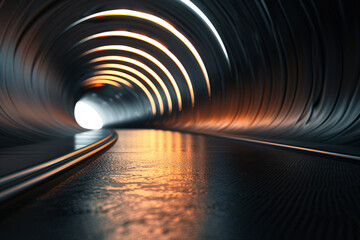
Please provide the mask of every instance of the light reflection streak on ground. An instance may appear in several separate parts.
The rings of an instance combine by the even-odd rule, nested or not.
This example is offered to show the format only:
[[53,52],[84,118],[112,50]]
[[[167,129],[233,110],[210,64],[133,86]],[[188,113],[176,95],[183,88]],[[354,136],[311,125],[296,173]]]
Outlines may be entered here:
[[[143,239],[150,231],[152,237],[158,236],[167,239],[190,237],[196,237],[190,234],[198,232],[202,222],[202,209],[198,207],[198,203],[204,200],[207,184],[197,179],[204,179],[205,170],[203,168],[204,164],[200,165],[196,164],[196,170],[193,164],[199,159],[204,147],[202,138],[198,137],[198,148],[194,149],[193,137],[189,135],[167,131],[145,130],[131,135],[127,143],[117,144],[110,150],[113,157],[118,159],[114,166],[110,167],[108,175],[104,176],[110,184],[103,186],[98,190],[109,196],[104,202],[95,201],[105,212],[104,218],[108,219],[105,221],[113,224],[127,222],[123,225],[118,224],[113,236],[119,235],[123,236],[128,233],[127,237],[131,239]],[[119,137],[127,135],[126,131],[122,131]],[[135,150],[137,154],[136,159],[132,157]],[[130,153],[124,156],[124,151]],[[121,168],[126,164],[126,170]],[[204,194],[198,194],[199,189]],[[120,172],[114,169],[123,169]],[[142,146],[135,149],[134,146]]]

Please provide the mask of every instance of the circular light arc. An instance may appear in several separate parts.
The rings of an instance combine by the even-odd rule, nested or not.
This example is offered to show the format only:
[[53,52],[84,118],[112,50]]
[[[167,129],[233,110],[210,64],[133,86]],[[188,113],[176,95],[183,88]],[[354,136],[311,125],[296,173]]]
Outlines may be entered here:
[[105,80],[114,81],[125,85],[131,88],[133,88],[133,86],[127,81],[121,78],[116,77],[109,75],[105,75],[101,76],[94,76],[87,79],[83,81],[83,84],[91,83],[95,83],[102,82]]
[[[149,67],[143,63],[134,59],[126,57],[120,56],[103,56],[105,57],[100,57],[92,60],[88,63],[94,63],[108,61],[116,61],[129,63],[137,66],[145,71],[149,74],[159,83],[163,90],[168,101],[169,113],[171,113],[173,108],[173,104],[172,101],[171,96],[167,87],[164,82],[159,76],[157,73],[156,73]],[[105,65],[109,65],[107,64],[102,64],[100,66]],[[95,66],[95,68],[99,67],[99,66]]]
[[227,50],[226,49],[225,45],[220,35],[215,27],[209,19],[204,13],[202,10],[197,7],[194,3],[189,0],[179,0],[182,2],[186,5],[200,17],[206,24],[210,29],[217,40],[221,48],[229,66],[230,66],[230,62]]
[[161,18],[151,14],[143,12],[133,10],[123,9],[117,9],[113,10],[109,10],[96,13],[82,18],[68,26],[63,32],[67,31],[72,28],[79,24],[89,20],[103,17],[114,16],[124,16],[137,18],[146,20],[154,23],[161,26],[169,31],[185,44],[197,61],[203,73],[206,83],[209,97],[211,97],[211,89],[210,82],[207,70],[205,65],[200,55],[192,43],[179,31],[172,25],[168,22]]
[[[148,98],[151,104],[152,109],[154,116],[156,113],[156,107],[155,102],[151,94],[145,86],[138,80],[130,75],[119,71],[109,70],[101,70],[94,73],[94,75],[100,76],[104,75],[106,76],[113,75],[122,79],[124,78],[127,79],[132,82],[136,85],[141,89],[142,89]],[[160,98],[161,103],[159,104],[162,104],[162,99]]]
[[[116,69],[123,70],[130,72],[142,79],[142,80],[148,84],[155,94],[157,98],[159,103],[160,113],[163,114],[164,112],[164,106],[162,98],[156,86],[152,83],[150,79],[148,78],[143,74],[135,69],[125,65],[117,64],[115,66],[111,66],[111,64],[103,66],[103,64],[102,68],[110,68],[112,67]],[[122,77],[129,80],[137,85],[141,84],[142,85],[137,79],[128,74],[124,73],[122,73],[120,77]],[[114,73],[119,71],[107,70],[101,70],[96,72],[97,74],[116,75]],[[101,69],[101,67],[97,66],[99,67],[95,67],[95,69]]]
[[179,59],[169,50],[161,43],[151,38],[144,35],[132,32],[126,31],[110,31],[106,32],[95,34],[84,39],[77,43],[76,45],[78,45],[90,40],[98,38],[108,37],[112,37],[116,36],[121,37],[127,37],[137,39],[148,43],[156,47],[162,51],[170,58],[171,58],[178,67],[182,73],[185,79],[189,89],[191,100],[192,105],[194,108],[195,103],[195,99],[194,92],[191,79],[190,78],[185,68]]
[[119,84],[120,83],[113,81],[104,79],[102,80],[97,80],[93,82],[88,81],[90,82],[83,83],[84,86],[93,88],[98,87],[103,87],[105,85],[109,85],[119,88],[123,87]]
[[159,67],[166,75],[169,79],[173,86],[176,93],[177,98],[180,112],[182,109],[182,99],[180,91],[178,86],[174,78],[167,68],[158,60],[156,58],[149,54],[139,49],[123,45],[105,45],[107,46],[103,46],[92,49],[82,54],[82,56],[85,56],[92,53],[104,51],[113,50],[125,51],[137,54],[149,60]]

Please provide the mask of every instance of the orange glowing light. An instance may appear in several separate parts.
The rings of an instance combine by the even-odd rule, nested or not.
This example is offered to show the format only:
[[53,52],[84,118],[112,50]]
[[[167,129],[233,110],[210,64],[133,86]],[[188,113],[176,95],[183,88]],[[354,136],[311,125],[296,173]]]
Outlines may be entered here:
[[[148,84],[155,94],[158,100],[161,114],[163,114],[164,110],[164,107],[162,98],[158,90],[154,84],[152,83],[150,79],[145,76],[145,75],[133,68],[124,65],[118,64],[105,64],[95,67],[96,69],[107,68],[114,68],[127,71],[132,73],[140,78],[145,82]],[[130,75],[121,72],[109,70],[101,70],[103,71],[99,71],[96,73],[103,74],[117,75],[119,76],[127,79],[133,82],[137,85],[141,87],[139,84],[143,85],[135,78]]]
[[97,84],[93,84],[92,87],[103,87],[106,85],[102,83],[95,83]]
[[[151,75],[160,85],[162,88],[164,92],[168,102],[169,112],[170,114],[172,111],[172,100],[168,89],[162,79],[150,68],[146,65],[141,62],[131,58],[119,56],[103,56],[105,57],[101,57],[91,60],[90,63],[93,63],[105,61],[120,61],[130,63],[135,65],[141,68]],[[96,68],[104,68],[108,67],[115,68],[117,64],[103,64],[95,67]]]
[[105,32],[93,35],[86,38],[80,41],[78,44],[80,44],[93,39],[107,37],[119,36],[120,37],[127,37],[136,39],[147,42],[148,43],[156,47],[162,51],[170,58],[171,58],[178,67],[182,73],[187,83],[189,89],[191,100],[192,106],[196,105],[195,104],[195,99],[194,92],[191,79],[190,78],[185,68],[179,59],[161,43],[151,38],[141,34],[125,31],[108,31],[110,32]]
[[166,67],[159,61],[156,58],[149,54],[143,51],[136,48],[131,47],[122,45],[105,45],[107,46],[103,46],[92,49],[82,54],[83,56],[96,52],[111,50],[115,50],[131,52],[139,55],[149,60],[159,67],[166,75],[168,77],[174,88],[177,96],[179,107],[179,111],[183,110],[182,109],[182,101],[180,91],[178,86],[175,80]]
[[91,82],[84,83],[82,84],[88,88],[95,88],[104,87],[105,85],[109,85],[114,86],[120,88],[121,88],[121,85],[118,83],[113,81],[107,80],[103,79],[105,80],[98,80]]
[[[120,79],[124,78],[132,82],[142,89],[148,98],[150,102],[154,116],[156,113],[156,107],[155,102],[151,94],[145,86],[138,80],[130,75],[119,71],[107,70],[102,70],[94,73],[94,75],[101,76],[109,76],[113,75],[119,77],[120,77]],[[163,104],[161,97],[160,98],[159,104]]]
[[[127,81],[121,78],[112,76],[110,75],[104,75],[102,76],[96,76],[89,78],[84,81],[83,80],[83,84],[92,84],[101,83],[105,83],[113,85],[116,84],[121,83],[129,87],[133,88],[133,86]],[[117,86],[119,85],[114,85]]]
[[124,16],[137,18],[146,20],[154,23],[161,26],[169,31],[176,36],[179,40],[183,42],[191,52],[197,61],[203,73],[204,77],[206,81],[208,92],[209,97],[211,97],[211,90],[210,83],[207,71],[204,63],[200,55],[192,43],[180,32],[172,25],[163,19],[153,15],[146,13],[138,11],[125,9],[114,9],[116,10],[111,10],[99,12],[80,19],[69,26],[65,31],[85,21],[97,18],[112,16]]

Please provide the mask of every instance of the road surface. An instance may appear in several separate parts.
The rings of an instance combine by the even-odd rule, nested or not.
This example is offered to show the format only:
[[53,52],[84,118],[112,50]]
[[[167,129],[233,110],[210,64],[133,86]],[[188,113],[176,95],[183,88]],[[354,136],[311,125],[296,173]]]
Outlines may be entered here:
[[360,239],[360,166],[357,162],[345,161],[322,155],[278,148],[212,137],[157,130],[118,130],[118,142],[108,151],[79,172],[30,203],[21,207],[11,215],[1,218],[0,227],[0,239],[303,239]]

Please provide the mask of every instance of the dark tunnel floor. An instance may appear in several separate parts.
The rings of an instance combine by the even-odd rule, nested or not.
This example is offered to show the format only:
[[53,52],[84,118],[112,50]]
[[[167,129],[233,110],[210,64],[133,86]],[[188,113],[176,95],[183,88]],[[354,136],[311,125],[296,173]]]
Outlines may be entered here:
[[305,153],[282,150],[254,144],[246,144],[218,138],[156,130],[118,130],[119,139],[114,146],[97,160],[75,175],[2,221],[0,227],[0,239],[174,239],[360,239],[360,165],[343,161],[334,160]]

